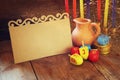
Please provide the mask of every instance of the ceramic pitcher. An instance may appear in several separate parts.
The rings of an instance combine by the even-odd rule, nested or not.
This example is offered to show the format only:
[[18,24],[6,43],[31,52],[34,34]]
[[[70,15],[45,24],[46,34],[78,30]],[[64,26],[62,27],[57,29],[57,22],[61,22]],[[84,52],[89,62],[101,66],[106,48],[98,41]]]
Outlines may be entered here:
[[76,26],[72,32],[72,38],[73,44],[77,46],[81,46],[82,45],[82,41],[84,41],[84,44],[88,44],[91,45],[95,40],[97,38],[101,31],[100,26],[100,24],[91,22],[91,20],[90,19],[80,18],[76,18],[72,20],[75,22]]

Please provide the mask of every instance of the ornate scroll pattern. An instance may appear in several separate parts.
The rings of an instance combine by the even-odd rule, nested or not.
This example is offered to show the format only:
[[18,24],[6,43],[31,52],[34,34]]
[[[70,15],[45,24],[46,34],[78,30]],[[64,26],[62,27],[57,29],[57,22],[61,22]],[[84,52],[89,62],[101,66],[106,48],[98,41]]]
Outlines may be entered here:
[[54,21],[64,19],[68,17],[70,15],[67,13],[61,13],[63,14],[57,13],[56,16],[50,15],[46,16],[44,15],[39,18],[35,17],[31,18],[27,18],[23,21],[22,19],[19,19],[16,21],[11,20],[13,21],[9,21],[8,25],[9,27],[12,26],[12,27],[21,26],[29,24],[33,24],[46,22],[49,21]]

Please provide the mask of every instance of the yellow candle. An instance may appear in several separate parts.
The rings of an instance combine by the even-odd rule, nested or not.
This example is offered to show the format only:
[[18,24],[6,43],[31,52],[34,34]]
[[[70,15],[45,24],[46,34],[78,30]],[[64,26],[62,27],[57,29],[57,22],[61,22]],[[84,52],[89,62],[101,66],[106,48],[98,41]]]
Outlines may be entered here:
[[108,17],[109,5],[109,0],[107,0],[105,1],[105,5],[104,16],[104,27],[107,27]]
[[80,17],[83,18],[84,18],[84,11],[83,0],[78,1],[80,2]]

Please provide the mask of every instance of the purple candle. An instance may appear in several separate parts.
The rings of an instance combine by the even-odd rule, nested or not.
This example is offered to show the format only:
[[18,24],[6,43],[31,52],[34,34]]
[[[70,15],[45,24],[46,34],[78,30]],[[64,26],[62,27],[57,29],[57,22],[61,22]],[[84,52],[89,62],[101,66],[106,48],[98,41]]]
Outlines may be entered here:
[[116,15],[115,10],[116,6],[115,3],[116,5],[116,0],[112,0],[112,27],[115,27],[115,19]]
[[85,0],[87,5],[86,12],[87,14],[86,16],[89,20],[90,18],[90,4],[89,6],[90,0]]

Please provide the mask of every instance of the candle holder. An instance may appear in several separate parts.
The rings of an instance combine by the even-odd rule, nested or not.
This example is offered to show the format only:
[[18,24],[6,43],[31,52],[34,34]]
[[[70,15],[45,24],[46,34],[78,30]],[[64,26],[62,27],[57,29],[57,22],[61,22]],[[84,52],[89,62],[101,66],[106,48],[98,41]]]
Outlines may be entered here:
[[99,50],[101,54],[109,54],[111,49],[111,45],[109,41],[109,43],[105,45],[101,45],[96,42],[95,41],[94,45],[97,49],[98,47],[98,51]]
[[111,37],[115,38],[117,35],[118,27],[110,27],[109,29],[108,27],[107,34],[108,35]]
[[109,28],[103,28],[102,30],[104,34],[108,35],[108,32]]
[[115,36],[117,31],[117,28],[111,28],[111,32],[113,32],[109,35],[114,36]]
[[106,35],[108,35],[112,37],[114,37],[118,34],[116,34],[119,28],[120,27],[108,27],[106,28],[102,28],[102,33]]

